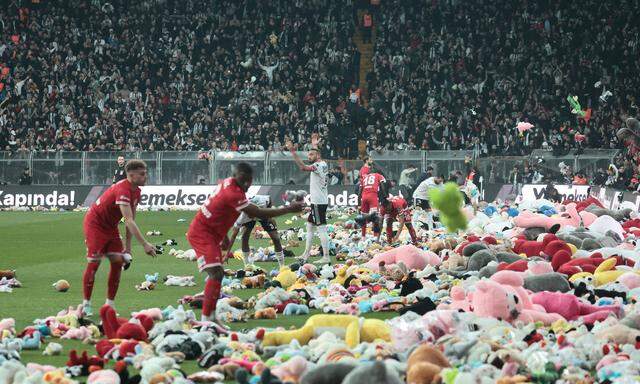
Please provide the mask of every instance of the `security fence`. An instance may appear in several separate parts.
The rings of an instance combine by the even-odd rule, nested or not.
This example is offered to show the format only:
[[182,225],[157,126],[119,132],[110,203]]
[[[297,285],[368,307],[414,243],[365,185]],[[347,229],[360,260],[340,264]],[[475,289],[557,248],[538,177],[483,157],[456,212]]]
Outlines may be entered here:
[[[211,184],[222,178],[230,176],[234,165],[240,162],[248,162],[254,169],[254,184],[308,184],[309,174],[299,170],[290,154],[286,152],[181,152],[175,151],[149,152],[0,152],[0,183],[17,184],[25,169],[29,169],[35,185],[91,185],[110,184],[117,165],[117,156],[123,156],[127,159],[141,159],[147,162],[149,169],[148,185],[180,185]],[[521,168],[526,164],[534,164],[546,175],[550,176],[558,172],[560,162],[588,175],[600,168],[605,169],[613,160],[618,150],[587,150],[583,153],[555,157],[551,152],[535,151],[528,157],[498,157],[474,158],[472,152],[464,151],[390,151],[370,153],[377,167],[390,179],[398,180],[402,170],[412,165],[417,166],[416,177],[428,167],[432,167],[437,174],[448,175],[457,170],[465,172],[472,166],[476,166],[487,182],[506,182],[514,165]],[[330,184],[353,184],[357,182],[359,170],[362,165],[361,160],[329,160],[331,176]],[[307,153],[299,152],[300,157],[306,159]]]

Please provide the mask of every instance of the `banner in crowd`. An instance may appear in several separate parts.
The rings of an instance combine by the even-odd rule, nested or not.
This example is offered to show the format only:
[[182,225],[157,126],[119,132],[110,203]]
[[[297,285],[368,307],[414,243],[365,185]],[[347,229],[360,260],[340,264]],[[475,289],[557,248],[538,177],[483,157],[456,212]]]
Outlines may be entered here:
[[5,209],[15,207],[37,207],[71,209],[84,204],[92,188],[91,186],[0,186],[0,209]]
[[[352,185],[328,185],[328,196],[329,206],[350,207],[356,207],[359,205],[358,196],[356,192],[356,187]],[[302,190],[309,192],[309,185],[289,185],[273,186],[261,186],[257,194],[264,195],[269,195],[274,204],[278,205],[283,203],[283,196],[287,190],[295,191]],[[307,196],[306,202],[308,205],[310,196]]]
[[[589,195],[590,186],[584,185],[553,185],[559,193],[562,201],[566,200],[579,201],[585,200]],[[526,184],[522,186],[522,197],[526,200],[535,200],[544,198],[546,185],[540,184],[532,185],[534,184]]]

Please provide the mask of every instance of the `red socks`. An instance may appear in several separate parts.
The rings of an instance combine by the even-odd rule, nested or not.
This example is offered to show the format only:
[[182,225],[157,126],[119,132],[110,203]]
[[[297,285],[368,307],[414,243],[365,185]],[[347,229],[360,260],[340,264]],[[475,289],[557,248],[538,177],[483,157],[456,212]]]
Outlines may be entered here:
[[91,261],[93,262],[88,262],[88,263],[83,275],[83,293],[85,301],[91,299],[96,273],[99,267],[100,263]]
[[206,282],[204,292],[203,305],[202,314],[210,318],[211,314],[215,312],[217,302],[220,295],[221,285],[221,281],[209,278]]
[[417,236],[414,228],[412,227],[414,226],[408,226],[408,230],[410,234],[411,239],[414,244],[417,243]]
[[386,228],[387,241],[390,243],[392,242],[393,238],[393,228],[392,222],[388,222]]
[[110,271],[108,277],[108,283],[107,298],[110,300],[114,300],[118,290],[120,279],[123,263],[121,262],[111,262]]

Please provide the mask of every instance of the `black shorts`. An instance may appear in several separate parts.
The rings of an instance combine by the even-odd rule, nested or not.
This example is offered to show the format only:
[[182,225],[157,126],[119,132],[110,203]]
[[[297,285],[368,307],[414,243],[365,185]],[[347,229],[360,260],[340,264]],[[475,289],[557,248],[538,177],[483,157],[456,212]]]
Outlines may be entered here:
[[322,225],[326,225],[326,213],[328,205],[326,204],[311,204],[311,211],[308,217],[308,222],[309,222],[317,226]]
[[[268,220],[259,220],[261,227],[267,232],[277,231],[277,226],[275,222],[276,221]],[[255,226],[256,222],[256,220],[252,220],[242,225],[242,226],[247,229],[245,230],[252,231]]]
[[428,210],[431,209],[430,205],[428,200],[421,199],[415,198],[414,200],[414,204],[416,207],[420,207],[424,210]]

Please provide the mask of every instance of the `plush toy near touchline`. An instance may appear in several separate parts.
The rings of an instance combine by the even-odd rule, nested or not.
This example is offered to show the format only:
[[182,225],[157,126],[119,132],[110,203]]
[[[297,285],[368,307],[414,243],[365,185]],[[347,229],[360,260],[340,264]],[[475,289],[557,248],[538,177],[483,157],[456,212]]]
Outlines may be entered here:
[[431,265],[435,266],[440,264],[440,258],[434,253],[430,251],[424,251],[412,245],[404,245],[378,254],[365,264],[366,267],[374,271],[378,271],[380,262],[384,262],[387,267],[395,264],[401,262],[409,269],[424,269],[427,265]]
[[406,380],[407,384],[428,384],[436,382],[439,378],[441,370],[447,367],[450,367],[450,363],[440,350],[429,344],[423,344],[419,346],[412,352],[407,361],[407,367]]
[[330,332],[335,334],[340,337],[344,337],[345,341],[350,348],[353,348],[361,342],[371,342],[377,339],[387,341],[391,341],[390,328],[384,321],[376,319],[366,319],[361,322],[359,317],[348,315],[312,315],[306,322],[304,326],[298,329],[289,331],[274,331],[265,333],[262,344],[264,347],[281,345],[290,343],[295,338],[300,344],[305,345],[313,338],[318,336],[325,332]]

